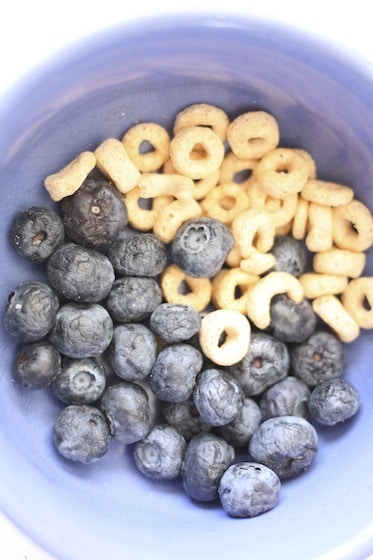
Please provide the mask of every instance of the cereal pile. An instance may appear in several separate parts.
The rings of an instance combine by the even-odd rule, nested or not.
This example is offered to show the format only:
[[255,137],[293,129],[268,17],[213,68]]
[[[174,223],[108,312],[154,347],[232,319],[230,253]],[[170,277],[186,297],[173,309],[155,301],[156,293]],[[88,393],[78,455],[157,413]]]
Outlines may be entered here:
[[[304,149],[280,147],[280,131],[276,119],[265,111],[250,111],[231,120],[221,108],[201,103],[187,107],[176,116],[172,136],[158,123],[139,123],[127,130],[122,139],[108,138],[94,150],[81,153],[63,169],[45,179],[45,187],[53,200],[61,203],[62,218],[48,209],[30,208],[16,218],[11,240],[22,257],[47,264],[48,283],[24,282],[10,296],[4,319],[5,328],[24,343],[16,359],[15,374],[23,387],[37,390],[51,384],[55,396],[66,404],[53,429],[55,446],[64,458],[88,463],[106,454],[111,436],[134,447],[135,462],[145,476],[167,480],[180,476],[186,493],[196,501],[218,500],[231,516],[250,517],[271,509],[278,501],[281,481],[308,469],[317,450],[317,433],[307,417],[329,426],[352,417],[360,406],[356,389],[343,378],[344,344],[357,339],[361,329],[373,329],[373,278],[363,275],[367,251],[373,244],[373,215],[348,186],[318,179],[315,160]],[[235,462],[235,449],[250,449],[247,461]],[[149,390],[158,398],[159,410],[154,412],[149,405]],[[41,371],[42,358],[49,364],[48,371]],[[255,508],[247,497],[255,495]],[[115,382],[107,381],[114,372]]]

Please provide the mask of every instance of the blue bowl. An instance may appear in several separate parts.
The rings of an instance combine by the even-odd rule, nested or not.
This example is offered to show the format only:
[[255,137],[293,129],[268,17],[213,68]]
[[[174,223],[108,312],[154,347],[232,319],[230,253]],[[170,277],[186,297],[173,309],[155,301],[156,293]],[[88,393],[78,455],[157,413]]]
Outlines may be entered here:
[[[10,247],[7,233],[17,211],[35,204],[53,205],[43,187],[43,178],[64,166],[81,151],[93,149],[106,137],[119,137],[134,122],[152,120],[169,127],[178,111],[194,101],[212,103],[224,108],[231,117],[251,109],[265,109],[275,115],[281,127],[281,145],[306,148],[317,161],[319,177],[352,185],[361,201],[373,209],[373,71],[369,65],[352,54],[294,30],[271,23],[235,17],[189,16],[138,21],[119,27],[77,45],[29,75],[0,102],[1,264],[1,306],[4,310],[8,294],[20,280],[44,277],[39,266],[23,262]],[[157,558],[187,560],[194,557],[223,560],[244,555],[258,559],[354,559],[366,557],[373,549],[373,512],[372,441],[373,427],[372,332],[365,332],[348,349],[347,376],[362,394],[361,410],[353,420],[332,429],[319,429],[320,450],[312,466],[305,474],[284,483],[278,506],[267,514],[248,520],[230,519],[218,505],[196,505],[181,491],[180,483],[164,484],[146,479],[135,470],[130,450],[115,442],[105,458],[86,467],[58,458],[51,440],[52,424],[61,407],[47,390],[35,392],[22,391],[12,380],[12,362],[18,344],[1,330],[0,481],[0,507],[28,535],[60,560],[137,559]],[[373,273],[373,256],[370,252],[365,274]]]

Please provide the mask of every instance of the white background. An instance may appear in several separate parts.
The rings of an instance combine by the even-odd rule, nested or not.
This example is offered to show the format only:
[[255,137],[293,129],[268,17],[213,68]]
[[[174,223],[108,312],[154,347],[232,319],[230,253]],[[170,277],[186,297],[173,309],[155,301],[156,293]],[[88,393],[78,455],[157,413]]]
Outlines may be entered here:
[[[237,0],[188,0],[184,3],[176,0],[154,0],[154,7],[144,6],[146,2],[134,2],[130,0],[106,0],[102,2],[91,0],[47,0],[7,0],[0,19],[0,96],[5,92],[24,74],[78,39],[82,39],[99,30],[105,29],[131,19],[166,13],[186,12],[243,13],[289,24],[338,43],[365,58],[373,64],[373,34],[369,0],[355,0],[348,2],[329,0]],[[50,560],[50,556],[42,551],[20,532],[0,512],[0,560]]]

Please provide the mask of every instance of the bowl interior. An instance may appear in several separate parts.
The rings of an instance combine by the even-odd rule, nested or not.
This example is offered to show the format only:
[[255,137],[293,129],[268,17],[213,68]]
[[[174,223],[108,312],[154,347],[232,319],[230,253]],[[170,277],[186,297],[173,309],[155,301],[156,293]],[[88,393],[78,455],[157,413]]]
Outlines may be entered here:
[[[82,151],[93,149],[108,136],[120,138],[127,128],[137,122],[153,120],[170,128],[178,111],[194,102],[208,102],[222,107],[232,118],[246,110],[265,109],[279,120],[282,146],[306,148],[318,163],[318,177],[351,185],[361,201],[373,208],[373,157],[372,97],[373,73],[367,73],[352,56],[294,31],[264,22],[239,18],[189,17],[138,22],[112,30],[73,48],[24,79],[2,102],[0,118],[3,127],[0,142],[1,221],[1,305],[4,310],[8,294],[20,280],[43,277],[42,268],[22,261],[8,245],[9,227],[17,211],[32,205],[53,205],[43,187],[43,178],[59,169]],[[372,357],[372,333],[366,332],[348,348],[347,376],[361,392],[362,404],[358,417],[335,429],[318,429],[321,447],[312,468],[306,474],[284,483],[279,505],[268,514],[244,521],[230,519],[218,505],[193,504],[181,490],[180,483],[164,484],[145,479],[134,468],[130,449],[114,442],[105,458],[89,466],[74,465],[58,457],[51,442],[51,427],[60,407],[48,390],[30,393],[19,389],[12,379],[11,369],[17,343],[1,330],[2,363],[0,424],[1,474],[0,506],[24,531],[59,558],[147,558],[150,553],[156,558],[190,558],[192,553],[215,559],[250,551],[257,558],[272,558],[275,545],[277,558],[298,559],[300,550],[303,558],[353,558],[370,551],[373,544],[372,508],[373,504],[372,452],[366,442],[373,429],[373,387],[369,370]],[[373,273],[373,259],[370,253],[365,273]]]

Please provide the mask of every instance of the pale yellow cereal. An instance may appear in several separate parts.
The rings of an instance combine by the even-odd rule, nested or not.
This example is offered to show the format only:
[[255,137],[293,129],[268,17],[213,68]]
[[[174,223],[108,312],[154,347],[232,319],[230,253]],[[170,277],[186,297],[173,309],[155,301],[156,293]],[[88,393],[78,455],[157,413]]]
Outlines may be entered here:
[[228,253],[225,261],[228,266],[232,268],[240,267],[240,263],[242,259],[238,245],[234,243],[231,249]]
[[194,184],[193,180],[182,175],[176,174],[144,173],[143,173],[138,184],[140,191],[141,198],[153,198],[165,195],[172,196],[177,199],[193,199]]
[[292,194],[300,192],[308,179],[309,169],[304,157],[296,150],[288,148],[275,148],[266,153],[257,165],[255,172],[256,177],[263,191],[275,198],[284,198]]
[[175,120],[173,132],[175,136],[181,129],[188,127],[197,126],[210,127],[219,137],[223,141],[225,141],[227,134],[227,130],[229,123],[229,119],[226,113],[220,108],[210,104],[204,103],[199,103],[188,106],[177,115]]
[[170,243],[181,225],[190,219],[199,217],[202,213],[202,209],[197,201],[193,199],[187,200],[176,200],[164,207],[158,210],[154,220],[153,233],[164,243]]
[[[154,226],[155,221],[159,208],[169,204],[175,199],[171,196],[159,196],[152,200],[145,201],[141,196],[139,187],[135,187],[124,196],[127,209],[129,225],[141,231],[150,231]],[[147,207],[141,205],[141,202],[147,203]]]
[[312,306],[314,311],[338,336],[343,342],[348,343],[356,339],[360,333],[360,328],[357,322],[347,311],[338,297],[334,295],[325,295],[312,300]]
[[312,202],[310,202],[308,208],[308,217],[309,229],[305,241],[307,248],[312,252],[320,252],[328,250],[333,246],[333,219],[332,208]]
[[276,260],[274,255],[270,253],[263,253],[256,250],[252,249],[250,253],[246,252],[246,257],[241,259],[239,266],[244,271],[253,274],[257,274],[261,275],[267,272],[275,266]]
[[307,151],[303,149],[295,148],[295,150],[298,154],[302,156],[307,166],[308,172],[308,179],[315,179],[317,175],[317,170],[316,163],[313,157]]
[[247,195],[241,187],[233,183],[225,183],[217,186],[209,192],[201,203],[202,209],[207,217],[214,218],[228,225],[230,224],[237,215],[249,207],[249,200]]
[[44,185],[50,196],[55,201],[59,201],[66,197],[71,195],[78,190],[85,180],[90,172],[93,170],[96,165],[96,158],[93,152],[85,151],[80,154],[61,170],[54,174],[50,175],[45,178]]
[[309,203],[299,195],[293,219],[292,230],[292,235],[295,239],[300,240],[304,239],[307,233],[308,219],[308,211]]
[[209,304],[211,300],[211,281],[207,278],[194,278],[187,275],[177,265],[173,264],[165,268],[160,279],[160,284],[165,301],[171,303],[189,305],[196,309],[199,312],[203,311]]
[[[166,129],[157,123],[149,122],[134,125],[126,132],[121,140],[129,156],[136,166],[142,172],[153,172],[159,170],[169,158],[170,150],[170,138]],[[144,152],[141,151],[144,145],[148,145],[150,149]]]
[[282,199],[272,199],[274,202],[278,203],[278,207],[271,208],[270,204],[267,203],[265,207],[269,212],[275,227],[275,228],[279,228],[291,223],[294,217],[298,202],[298,194],[292,194]]
[[277,147],[280,139],[280,135],[278,123],[274,117],[265,111],[252,111],[240,115],[229,124],[227,132],[227,137],[229,145],[233,153],[238,157],[244,159],[260,159],[270,150]]
[[321,274],[312,272],[302,274],[299,278],[304,290],[304,295],[306,298],[313,299],[324,295],[337,294],[341,294],[345,289],[348,283],[348,278],[345,276],[334,274]]
[[333,235],[334,243],[338,248],[357,252],[361,252],[369,249],[373,243],[373,219],[371,211],[360,201],[353,199],[350,203],[333,209]]
[[[235,183],[247,189],[254,180],[254,173],[258,160],[256,159],[243,159],[238,157],[232,152],[228,152],[224,158],[220,170],[219,183],[223,184],[228,183]],[[241,181],[237,181],[237,177],[244,172],[247,177]]]
[[228,269],[223,269],[212,279],[212,302],[216,308],[229,309],[237,311],[246,314],[247,304],[247,295],[252,286],[259,281],[260,276],[256,274],[251,274],[244,271],[240,268],[230,268]]
[[351,280],[342,295],[342,302],[345,308],[361,328],[366,329],[373,329],[373,277],[362,277]]
[[141,173],[130,158],[121,141],[114,138],[108,138],[99,145],[95,152],[97,168],[112,182],[120,192],[125,193],[135,187],[140,182]]
[[288,223],[281,226],[276,227],[275,235],[277,236],[290,235],[292,234],[293,224],[293,220],[290,220]]
[[314,255],[313,262],[313,268],[315,272],[327,274],[335,274],[344,275],[350,278],[356,278],[362,275],[366,262],[366,252],[357,252],[334,248]]
[[352,200],[354,193],[352,189],[348,186],[336,183],[314,179],[307,181],[303,187],[300,195],[307,201],[333,207],[340,206],[347,204]]
[[[203,199],[218,183],[220,174],[218,169],[212,173],[206,177],[198,180],[194,180],[193,198],[198,201]],[[176,171],[170,158],[163,167],[163,173],[168,174],[175,174]]]
[[275,226],[269,213],[261,208],[256,208],[246,210],[237,215],[232,222],[231,229],[234,240],[240,251],[242,257],[249,257],[254,249],[260,252],[265,253],[269,251],[273,246],[275,233]]
[[249,350],[251,334],[251,327],[249,321],[242,313],[233,310],[219,309],[209,313],[202,318],[199,334],[199,339],[201,348],[206,357],[210,359],[217,365],[226,366],[232,365],[242,360]]

